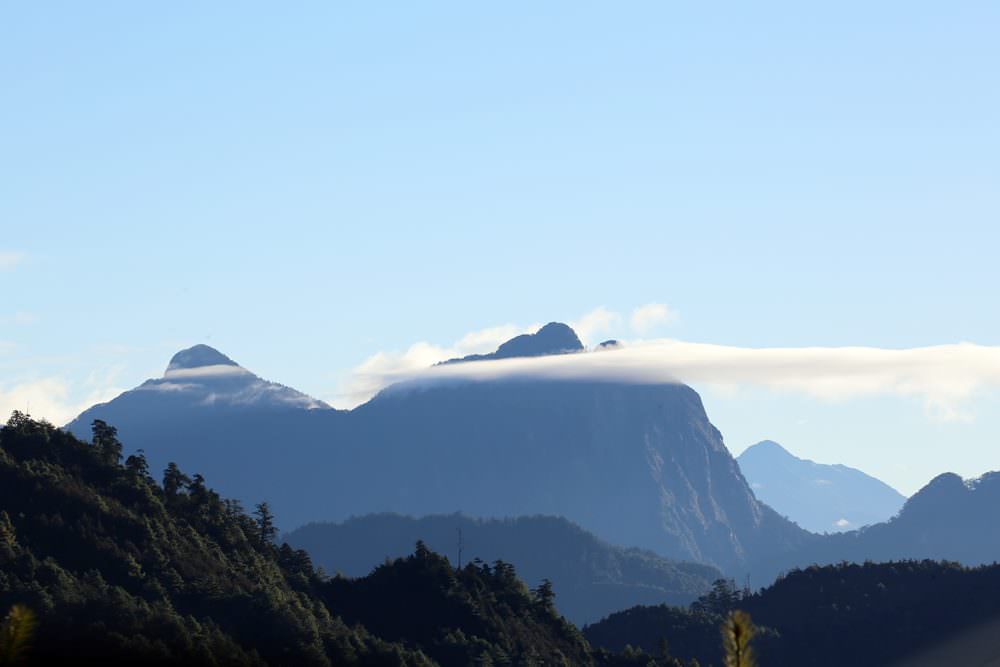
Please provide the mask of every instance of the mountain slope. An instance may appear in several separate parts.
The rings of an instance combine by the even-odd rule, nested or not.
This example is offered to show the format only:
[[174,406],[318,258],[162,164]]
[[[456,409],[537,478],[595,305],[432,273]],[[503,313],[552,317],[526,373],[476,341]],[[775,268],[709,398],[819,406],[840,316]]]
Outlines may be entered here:
[[414,518],[385,514],[353,518],[341,523],[313,523],[297,529],[283,537],[288,543],[309,553],[315,563],[329,572],[340,572],[348,576],[363,576],[386,559],[410,554],[413,544],[420,539],[433,550],[457,560],[460,543],[464,563],[477,558],[488,563],[501,559],[515,566],[520,576],[532,587],[551,579],[559,611],[575,623],[593,622],[613,611],[639,604],[688,604],[706,591],[721,574],[709,566],[668,561],[649,552],[612,546],[564,519],[543,516],[501,520],[485,520],[459,515]]
[[[285,526],[379,512],[421,515],[463,512],[484,518],[541,514],[565,517],[612,543],[649,549],[673,559],[707,563],[740,573],[751,556],[787,551],[812,537],[756,500],[717,431],[708,420],[698,394],[681,384],[637,384],[608,380],[545,379],[520,376],[503,379],[404,382],[387,388],[366,404],[346,413],[322,408],[301,400],[204,400],[205,386],[182,390],[135,390],[91,409],[68,426],[73,433],[84,434],[95,417],[116,425],[127,441],[143,448],[156,470],[172,460],[220,481],[224,492],[246,501],[268,499]],[[533,337],[518,337],[500,347],[513,355],[560,352],[577,337],[564,325],[550,324]],[[157,386],[174,381],[169,376],[151,383]],[[188,370],[187,378],[199,375],[198,367]]]
[[759,499],[808,530],[819,533],[843,531],[887,520],[899,511],[906,499],[892,487],[856,469],[841,465],[828,465],[798,458],[773,441],[762,441],[746,449],[737,459],[743,474]]
[[62,431],[15,413],[0,433],[0,614],[15,604],[26,604],[40,618],[29,664],[288,665],[401,665],[538,664],[621,665],[634,663],[592,651],[576,629],[558,616],[545,589],[531,594],[508,564],[453,566],[420,544],[413,555],[383,564],[366,577],[326,579],[315,574],[307,554],[271,543],[267,521],[250,519],[235,503],[221,498],[198,477],[189,480],[178,470],[161,485],[152,480],[139,456],[118,464],[121,445],[111,429],[96,430],[94,444],[85,443]]
[[805,543],[785,553],[755,560],[750,568],[766,579],[786,570],[811,564],[826,564],[844,561],[854,562],[928,559],[954,561],[969,566],[994,563],[1000,558],[1000,534],[996,529],[996,511],[1000,504],[1000,473],[992,471],[975,480],[964,481],[952,472],[940,475],[907,500],[899,514],[888,521],[852,531],[827,535]]
[[612,543],[649,549],[675,560],[694,560],[737,571],[751,551],[780,549],[804,539],[806,535],[755,499],[717,431],[707,420],[699,395],[684,385],[638,385],[593,381],[567,381],[526,378],[492,382],[462,382],[393,386],[351,413],[351,421],[370,451],[377,452],[379,483],[355,491],[369,496],[364,502],[374,509],[415,514],[437,514],[458,511],[483,517],[547,514],[566,517]]

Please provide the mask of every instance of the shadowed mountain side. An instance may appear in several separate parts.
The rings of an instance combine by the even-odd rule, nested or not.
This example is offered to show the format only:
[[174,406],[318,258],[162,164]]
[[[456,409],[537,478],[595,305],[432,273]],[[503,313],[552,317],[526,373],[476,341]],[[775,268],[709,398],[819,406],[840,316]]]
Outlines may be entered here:
[[392,514],[381,514],[349,519],[342,523],[312,523],[286,534],[283,539],[294,547],[306,550],[315,563],[329,572],[338,572],[351,577],[364,576],[387,558],[392,559],[408,554],[417,540],[421,540],[433,550],[448,556],[453,563],[458,562],[459,536],[462,544],[462,562],[467,563],[476,558],[488,563],[500,560],[511,563],[529,586],[536,587],[545,577],[552,581],[558,610],[574,623],[593,622],[614,611],[639,604],[688,604],[708,590],[721,573],[710,566],[669,561],[647,551],[612,546],[565,519],[543,516],[485,520],[459,515],[423,517],[419,519]]
[[737,572],[750,552],[787,549],[810,536],[756,501],[717,431],[707,420],[699,395],[684,385],[631,385],[609,382],[513,380],[494,382],[458,382],[393,386],[351,413],[351,421],[380,460],[377,499],[388,505],[382,509],[420,515],[460,511],[477,516],[512,516],[538,514],[564,516],[612,543],[649,549],[673,559],[699,561]]
[[746,449],[737,459],[743,474],[759,499],[808,530],[819,533],[844,531],[888,520],[900,510],[906,498],[887,484],[856,469],[841,465],[828,465],[798,458],[773,441],[763,441]]

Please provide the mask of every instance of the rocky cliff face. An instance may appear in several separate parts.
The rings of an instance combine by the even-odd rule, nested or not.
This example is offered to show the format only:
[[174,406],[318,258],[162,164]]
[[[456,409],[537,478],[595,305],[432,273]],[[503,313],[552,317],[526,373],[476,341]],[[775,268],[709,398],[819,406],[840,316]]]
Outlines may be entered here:
[[708,421],[698,394],[685,385],[636,385],[575,381],[511,380],[500,382],[456,382],[435,386],[393,387],[351,415],[367,447],[379,453],[379,492],[369,502],[385,505],[377,509],[425,514],[460,510],[478,516],[510,516],[537,512],[564,516],[614,543],[648,548],[669,557],[699,561],[737,571],[750,550],[779,548],[800,539],[804,533],[755,499],[718,432]]

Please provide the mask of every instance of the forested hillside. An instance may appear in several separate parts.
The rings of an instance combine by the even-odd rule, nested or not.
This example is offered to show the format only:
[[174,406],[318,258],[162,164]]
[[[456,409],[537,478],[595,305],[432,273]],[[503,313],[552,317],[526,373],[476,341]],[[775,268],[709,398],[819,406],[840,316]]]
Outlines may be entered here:
[[1000,565],[967,568],[957,564],[928,561],[906,561],[813,567],[793,571],[760,592],[750,595],[721,580],[712,592],[688,609],[666,606],[640,607],[624,610],[584,629],[585,636],[595,645],[618,651],[630,646],[654,652],[665,639],[672,655],[685,659],[695,658],[703,664],[721,664],[718,630],[724,614],[736,608],[748,611],[759,628],[755,642],[760,665],[885,666],[922,652],[985,621],[1000,616]]
[[557,597],[557,610],[575,623],[594,622],[614,611],[641,604],[688,604],[708,590],[721,573],[711,566],[668,560],[648,551],[618,547],[604,541],[562,517],[536,516],[505,519],[480,519],[458,514],[414,518],[393,514],[379,514],[354,518],[340,523],[312,523],[288,533],[284,539],[297,548],[306,549],[316,564],[331,572],[342,572],[349,576],[364,576],[387,557],[394,558],[410,553],[416,541],[421,540],[434,550],[466,562],[476,558],[489,562],[499,559],[514,565],[522,579],[533,587],[550,578]]
[[267,505],[258,506],[253,516],[208,488],[204,479],[169,466],[161,484],[154,480],[140,453],[120,462],[122,447],[112,427],[95,423],[93,443],[85,443],[54,427],[15,413],[0,433],[0,614],[18,604],[35,612],[39,622],[31,644],[28,663],[45,664],[61,659],[74,664],[243,664],[362,665],[571,664],[628,664],[624,658],[593,652],[577,630],[556,614],[548,584],[530,592],[507,563],[470,563],[458,570],[420,544],[413,556],[388,562],[363,579],[328,578],[316,573],[306,553],[273,543],[276,530]]

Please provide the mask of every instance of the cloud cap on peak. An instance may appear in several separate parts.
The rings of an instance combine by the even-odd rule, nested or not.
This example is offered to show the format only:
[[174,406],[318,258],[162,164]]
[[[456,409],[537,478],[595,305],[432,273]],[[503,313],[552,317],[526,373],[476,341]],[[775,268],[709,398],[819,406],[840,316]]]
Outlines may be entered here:
[[198,344],[175,353],[167,367],[165,375],[177,372],[215,366],[229,366],[239,368],[238,364],[230,358],[212,347],[204,344]]

